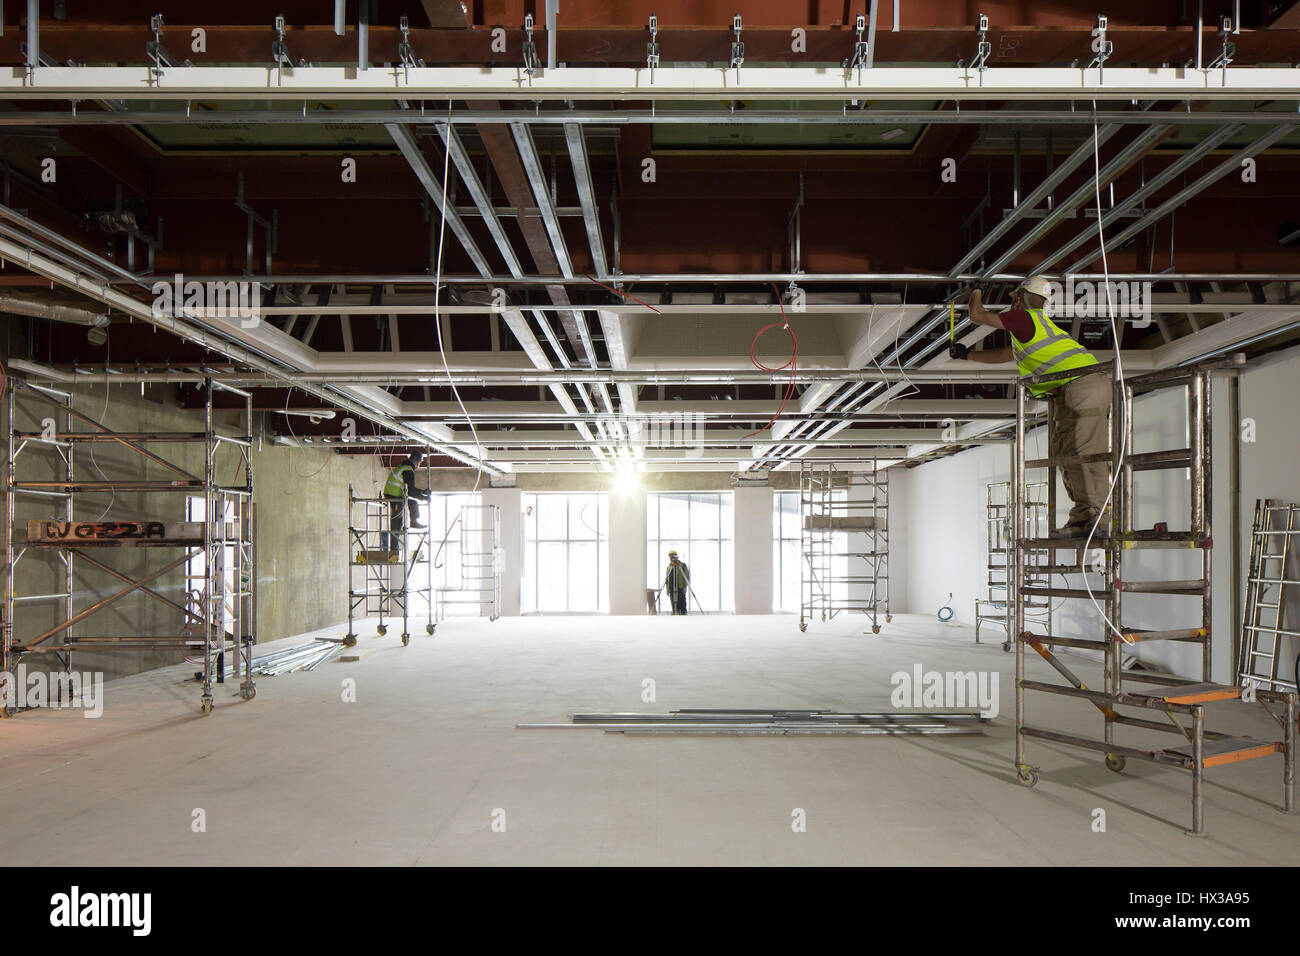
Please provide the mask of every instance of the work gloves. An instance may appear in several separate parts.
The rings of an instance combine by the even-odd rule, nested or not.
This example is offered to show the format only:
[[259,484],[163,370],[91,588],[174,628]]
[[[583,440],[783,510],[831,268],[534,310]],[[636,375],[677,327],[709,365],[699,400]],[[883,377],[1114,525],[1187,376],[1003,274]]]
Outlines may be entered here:
[[949,352],[950,357],[956,359],[963,360],[968,358],[969,350],[968,346],[955,342],[950,345]]

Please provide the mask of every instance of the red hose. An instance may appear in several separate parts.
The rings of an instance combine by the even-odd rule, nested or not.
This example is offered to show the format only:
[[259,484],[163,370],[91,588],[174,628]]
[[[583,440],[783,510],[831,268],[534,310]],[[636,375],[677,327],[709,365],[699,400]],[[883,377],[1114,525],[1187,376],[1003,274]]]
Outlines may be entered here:
[[[782,321],[766,325],[757,332],[751,341],[750,358],[753,365],[762,371],[777,372],[788,368],[790,372],[790,379],[784,392],[780,406],[769,421],[757,430],[747,434],[746,438],[755,436],[768,429],[777,421],[794,395],[796,386],[798,340],[788,320],[779,288],[772,282],[772,287],[777,294],[777,300],[781,309]],[[765,366],[754,352],[759,339],[766,331],[782,326],[789,334],[792,345],[791,357],[784,363],[773,367]]]

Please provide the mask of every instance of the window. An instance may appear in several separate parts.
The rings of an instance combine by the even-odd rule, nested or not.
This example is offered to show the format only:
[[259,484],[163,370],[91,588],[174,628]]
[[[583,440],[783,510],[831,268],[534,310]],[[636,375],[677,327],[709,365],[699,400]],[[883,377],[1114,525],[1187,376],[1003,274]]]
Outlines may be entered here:
[[[662,587],[668,550],[676,550],[689,569],[692,595],[687,597],[689,612],[734,612],[734,497],[731,492],[719,493],[652,493],[647,495],[647,560],[648,588]],[[668,610],[665,599],[661,598],[661,610]]]
[[608,499],[605,493],[566,493],[562,494],[522,494],[524,543],[521,609],[522,613],[608,613]]

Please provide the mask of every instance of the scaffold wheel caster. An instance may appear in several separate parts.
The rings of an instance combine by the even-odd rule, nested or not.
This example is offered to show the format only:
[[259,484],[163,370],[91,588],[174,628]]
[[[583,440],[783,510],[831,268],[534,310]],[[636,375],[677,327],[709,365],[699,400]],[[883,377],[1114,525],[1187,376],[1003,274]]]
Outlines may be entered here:
[[1126,765],[1126,759],[1120,754],[1107,753],[1105,756],[1105,764],[1108,769],[1116,773],[1122,773]]
[[433,635],[435,632],[435,625],[429,623],[426,627],[426,633],[429,635]]
[[800,622],[799,627],[800,632],[806,632],[807,628],[807,622]]
[[350,633],[344,637],[342,642],[344,647],[351,647],[356,645],[357,641],[357,635]]
[[254,698],[256,693],[255,686],[250,682],[244,682],[240,688],[240,697],[245,700],[250,700]]
[[212,713],[214,705],[212,697],[204,697],[201,701],[201,706],[200,710],[203,715],[208,715]]
[[499,619],[497,614],[492,614],[489,618],[490,622],[494,622]]
[[1026,767],[1018,768],[1017,777],[1018,783],[1028,788],[1035,787],[1039,780],[1039,775],[1037,771],[1031,768]]
[[405,632],[401,635],[402,645],[405,646],[409,645],[410,637],[409,632]]
[[1001,646],[1003,651],[1007,653],[1011,653],[1011,644],[1010,640],[1006,640]]
[[886,614],[885,619],[886,623],[892,623],[892,615],[890,614]]
[[381,624],[377,628],[377,632],[379,636],[384,636],[387,632],[387,627]]
[[880,625],[872,625],[871,629],[873,634],[879,634],[881,630]]

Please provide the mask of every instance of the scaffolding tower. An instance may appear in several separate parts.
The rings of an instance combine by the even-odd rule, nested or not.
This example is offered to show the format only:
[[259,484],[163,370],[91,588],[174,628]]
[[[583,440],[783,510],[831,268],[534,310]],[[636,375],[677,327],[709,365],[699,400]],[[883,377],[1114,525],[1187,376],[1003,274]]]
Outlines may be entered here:
[[[3,673],[10,674],[27,654],[52,654],[66,671],[71,669],[73,651],[107,651],[171,647],[188,651],[202,661],[200,712],[213,711],[213,683],[224,683],[226,655],[230,653],[243,700],[256,695],[250,661],[256,637],[256,557],[254,540],[251,394],[209,379],[204,378],[204,430],[200,432],[117,432],[74,407],[73,393],[15,380],[8,394],[9,429],[5,482],[6,506],[4,616],[0,652]],[[83,630],[90,617],[136,593],[151,597],[177,614],[173,635],[97,635]],[[141,456],[141,473],[156,465],[166,477],[108,476],[90,453],[86,462],[76,452],[82,445],[123,447]],[[87,495],[145,494],[151,513],[127,520],[85,519],[96,510],[83,501]],[[213,395],[218,390],[240,398],[235,435],[218,434],[214,424]],[[158,451],[157,446],[187,446],[204,448],[204,470],[198,475]],[[168,551],[169,561],[136,577],[121,568],[139,549]],[[202,498],[202,515],[160,509],[170,493]],[[123,585],[110,593],[77,587],[77,573],[107,575]],[[172,573],[183,574],[186,582],[184,604],[165,596],[156,583]],[[217,455],[226,446],[236,450],[236,468],[229,484],[218,481]],[[50,506],[43,516],[28,520],[19,541],[15,506],[20,498],[38,512],[42,501]],[[28,593],[18,593],[16,571],[27,567],[25,586],[36,576],[49,581]],[[56,556],[55,561],[22,560],[42,552]],[[99,477],[87,478],[88,465]]]
[[[436,606],[434,625],[445,619],[449,608],[459,605],[475,605],[493,621],[498,620],[501,594],[500,507],[492,504],[461,504],[434,554],[433,566],[436,570],[447,564],[449,571],[446,583],[434,586]],[[453,557],[448,546],[452,540],[457,542]],[[450,564],[454,560],[457,572],[452,575]]]
[[[1192,835],[1203,835],[1203,778],[1207,768],[1283,753],[1283,810],[1294,811],[1296,694],[1216,684],[1211,681],[1210,367],[1186,367],[1122,379],[1107,362],[1081,374],[1112,374],[1113,392],[1108,453],[1066,457],[1049,450],[1047,458],[1026,460],[1027,383],[1079,376],[1080,371],[1023,379],[1017,387],[1017,415],[1013,462],[1012,526],[1024,528],[1028,471],[1046,471],[1049,516],[1054,517],[1057,470],[1064,464],[1108,462],[1113,490],[1108,534],[1093,538],[1015,537],[1011,598],[1016,639],[1015,766],[1020,784],[1033,787],[1040,774],[1026,759],[1025,738],[1045,739],[1103,753],[1108,770],[1122,772],[1129,757],[1181,767],[1192,774]],[[1171,531],[1168,519],[1142,531],[1134,526],[1134,474],[1181,469],[1188,477],[1187,527]],[[1179,389],[1186,409],[1187,446],[1133,452],[1134,396]],[[1106,618],[1100,639],[1030,633],[1026,628],[1026,601],[1036,598],[1091,602]],[[1027,720],[1026,692],[1063,695],[1092,703],[1103,717],[1100,738],[1049,729]],[[1126,645],[1161,641],[1200,645],[1200,678],[1192,680],[1146,671],[1125,671],[1122,653]],[[1125,626],[1124,596],[1136,594],[1178,595],[1199,599],[1195,624],[1156,629]],[[1266,740],[1232,736],[1206,729],[1206,706],[1211,703],[1256,700],[1279,726],[1282,740]],[[1160,580],[1140,577],[1139,559],[1154,549],[1194,550],[1200,574],[1193,578]],[[1095,652],[1104,659],[1102,689],[1088,688],[1058,655],[1063,648]],[[1178,741],[1170,747],[1142,747],[1116,742],[1119,727],[1176,734]],[[1038,653],[1063,679],[1065,684],[1028,679],[1025,668],[1025,647]],[[1078,576],[1082,586],[1034,583],[1031,575]],[[1045,549],[1052,557],[1048,566],[1031,563],[1030,556]],[[1050,435],[1052,411],[1049,401],[1047,426]],[[1160,713],[1165,721],[1148,719]]]
[[[1012,648],[1012,611],[1008,596],[1012,571],[1011,554],[1010,510],[1012,506],[1011,481],[989,482],[986,486],[986,597],[975,599],[975,643],[980,643],[981,624],[987,622],[1002,627],[1007,635],[1001,649],[1009,653]],[[1026,486],[1025,523],[1021,536],[1029,538],[1045,538],[1051,530],[1047,509],[1048,495],[1046,482],[1036,482]],[[1051,628],[1051,604],[1049,600],[1025,601],[1026,612],[1038,618],[1046,617],[1049,632]],[[1032,549],[1025,557],[1031,566],[1046,565],[1050,559],[1046,549]],[[1045,583],[1038,572],[1030,572],[1029,583]]]
[[[409,497],[358,497],[350,484],[348,490],[348,539],[349,559],[348,632],[344,640],[346,646],[356,645],[356,617],[379,616],[377,631],[380,636],[387,634],[387,619],[401,616],[402,624],[402,645],[409,645],[412,597],[423,598],[427,610],[426,633],[432,635],[435,629],[434,608],[429,577],[417,575],[419,567],[428,565],[430,536],[427,528],[412,528],[408,515]],[[392,533],[393,509],[401,508],[401,531]]]
[[832,621],[840,612],[857,612],[870,614],[873,634],[880,631],[879,616],[883,610],[885,623],[893,621],[889,608],[888,475],[875,459],[870,462],[870,470],[861,470],[862,459],[842,462],[857,468],[839,468],[834,460],[805,460],[800,460],[801,599],[799,629],[805,631],[810,620]]

